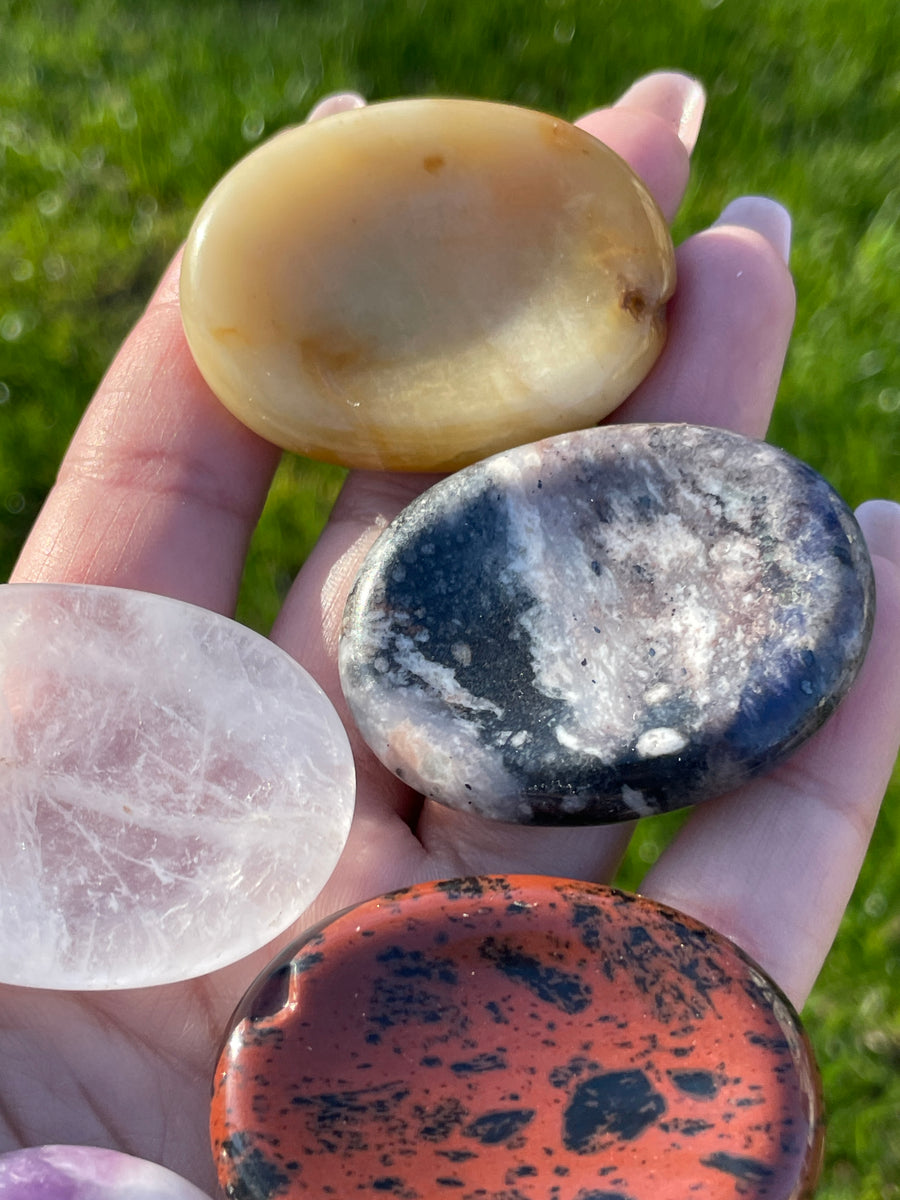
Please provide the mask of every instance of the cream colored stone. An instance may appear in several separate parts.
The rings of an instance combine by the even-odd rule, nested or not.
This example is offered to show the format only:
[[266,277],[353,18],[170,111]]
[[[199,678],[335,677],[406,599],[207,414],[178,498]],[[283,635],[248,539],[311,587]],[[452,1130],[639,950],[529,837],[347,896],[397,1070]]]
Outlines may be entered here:
[[282,133],[244,159],[217,185],[198,215],[183,258],[181,298],[186,335],[201,372],[224,404],[252,429],[287,449],[351,466],[417,470],[451,470],[510,446],[595,423],[617,406],[645,376],[665,341],[665,303],[674,288],[674,254],[664,219],[641,181],[620,158],[590,135],[555,117],[506,105],[464,100],[426,99],[393,102],[345,112]]

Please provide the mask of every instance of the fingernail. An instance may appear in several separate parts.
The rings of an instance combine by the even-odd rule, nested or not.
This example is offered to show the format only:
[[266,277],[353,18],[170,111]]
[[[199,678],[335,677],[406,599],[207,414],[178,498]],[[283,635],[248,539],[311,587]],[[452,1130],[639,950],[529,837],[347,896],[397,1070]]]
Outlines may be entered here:
[[768,197],[762,196],[744,196],[736,199],[727,205],[715,223],[717,225],[736,225],[755,230],[764,236],[780,255],[785,263],[789,262],[791,243],[792,224],[790,214],[780,203]]
[[900,504],[888,500],[878,499],[865,502],[856,511],[856,516],[863,531],[870,552],[900,563]]
[[324,97],[313,107],[306,119],[308,123],[345,111],[365,107],[366,101],[362,95],[354,92],[340,92]]
[[636,81],[617,102],[619,106],[637,108],[652,112],[672,124],[689,154],[696,144],[706,104],[706,93],[701,83],[695,78],[680,72],[654,72]]

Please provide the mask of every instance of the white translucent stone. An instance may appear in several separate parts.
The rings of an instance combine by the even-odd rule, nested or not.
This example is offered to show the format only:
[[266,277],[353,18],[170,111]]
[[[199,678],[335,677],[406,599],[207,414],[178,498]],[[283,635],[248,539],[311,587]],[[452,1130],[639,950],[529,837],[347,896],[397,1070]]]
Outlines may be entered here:
[[235,961],[270,941],[311,903],[333,870],[349,831],[355,787],[352,757],[340,719],[319,686],[296,662],[271,642],[225,617],[168,598],[120,589],[73,585],[21,584],[0,586],[0,785],[4,799],[0,821],[0,982],[55,988],[100,989],[159,984],[197,976]]
[[205,1193],[183,1178],[155,1163],[111,1150],[83,1146],[51,1145],[12,1152],[0,1157],[0,1200],[206,1200]]

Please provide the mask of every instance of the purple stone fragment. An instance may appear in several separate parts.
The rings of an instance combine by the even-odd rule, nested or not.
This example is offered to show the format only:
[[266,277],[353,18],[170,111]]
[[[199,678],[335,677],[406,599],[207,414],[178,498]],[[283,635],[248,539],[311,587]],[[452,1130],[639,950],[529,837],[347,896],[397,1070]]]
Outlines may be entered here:
[[0,1200],[208,1200],[205,1193],[173,1172],[157,1164],[112,1150],[83,1146],[51,1145],[20,1150],[0,1156]]

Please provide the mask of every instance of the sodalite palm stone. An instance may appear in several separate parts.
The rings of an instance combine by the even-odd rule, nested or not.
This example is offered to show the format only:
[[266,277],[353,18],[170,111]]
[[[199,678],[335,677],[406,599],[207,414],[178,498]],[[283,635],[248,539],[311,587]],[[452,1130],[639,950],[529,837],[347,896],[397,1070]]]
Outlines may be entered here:
[[347,604],[340,656],[343,690],[365,740],[390,770],[432,799],[500,821],[542,824],[600,824],[670,810],[725,792],[782,759],[820,726],[847,691],[863,660],[873,621],[873,576],[861,532],[843,501],[815,471],[775,447],[718,429],[677,425],[633,425],[596,428],[517,448],[466,469],[436,485],[405,510],[372,547]]
[[0,981],[33,987],[91,989],[138,987],[195,977],[235,961],[265,945],[303,912],[325,883],[343,848],[353,811],[355,776],[348,740],[336,712],[318,685],[294,660],[270,641],[221,615],[164,597],[116,588],[47,584],[0,586],[0,949]]

